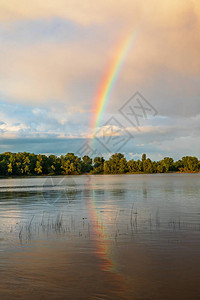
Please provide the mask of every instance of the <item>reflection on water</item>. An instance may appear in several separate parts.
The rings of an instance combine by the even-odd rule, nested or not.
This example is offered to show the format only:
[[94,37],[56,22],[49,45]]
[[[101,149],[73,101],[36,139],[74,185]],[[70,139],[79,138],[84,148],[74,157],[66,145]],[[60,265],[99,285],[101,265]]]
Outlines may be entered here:
[[4,299],[41,299],[45,297],[49,299],[199,299],[199,273],[200,227],[199,174],[161,174],[155,175],[84,176],[72,176],[48,178],[43,177],[18,179],[0,179],[0,296]]

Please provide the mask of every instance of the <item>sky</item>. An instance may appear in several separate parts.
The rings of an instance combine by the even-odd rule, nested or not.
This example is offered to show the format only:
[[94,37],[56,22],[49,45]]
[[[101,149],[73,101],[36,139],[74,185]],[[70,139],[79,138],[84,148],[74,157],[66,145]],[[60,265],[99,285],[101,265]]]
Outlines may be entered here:
[[[200,129],[200,54],[200,4],[199,0],[144,0],[125,0],[121,1],[105,0],[100,1],[60,0],[0,0],[0,152],[12,151],[29,152],[60,155],[70,152],[80,155],[86,154],[89,145],[91,155],[100,154],[106,157],[115,152],[121,152],[128,158],[140,158],[142,153],[155,160],[168,156],[178,159],[186,155],[193,155],[199,157],[200,147],[199,133]],[[133,36],[134,42],[126,55],[104,109],[97,127],[91,129],[91,121],[99,112],[94,110],[100,88],[118,47],[128,35]],[[129,103],[136,107],[140,104],[146,107],[146,114],[139,108],[133,108],[139,121],[125,109],[130,109]],[[118,137],[122,141],[114,143],[113,136],[116,142]],[[115,130],[111,135],[110,129]]]

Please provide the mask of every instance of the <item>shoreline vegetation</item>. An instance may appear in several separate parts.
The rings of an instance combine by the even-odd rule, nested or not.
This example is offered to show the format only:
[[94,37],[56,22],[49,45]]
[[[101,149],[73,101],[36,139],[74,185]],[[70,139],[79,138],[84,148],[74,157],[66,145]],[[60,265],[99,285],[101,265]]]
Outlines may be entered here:
[[96,157],[93,159],[86,155],[81,158],[72,153],[68,153],[65,155],[58,156],[52,155],[47,156],[47,155],[36,154],[24,152],[14,153],[7,152],[0,154],[0,177],[33,176],[43,175],[47,176],[60,175],[104,174],[142,174],[165,173],[200,173],[200,162],[197,157],[189,156],[184,156],[181,160],[175,161],[171,157],[166,157],[159,161],[152,161],[143,154],[141,160],[136,160],[132,159],[128,160],[120,153],[113,154],[107,161],[102,157]]

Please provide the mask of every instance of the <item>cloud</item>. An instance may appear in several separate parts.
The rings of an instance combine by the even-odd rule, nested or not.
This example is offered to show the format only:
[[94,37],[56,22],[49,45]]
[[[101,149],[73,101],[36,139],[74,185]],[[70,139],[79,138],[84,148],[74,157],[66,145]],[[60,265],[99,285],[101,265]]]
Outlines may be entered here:
[[[70,46],[66,45],[42,45],[26,47],[20,47],[13,49],[5,47],[0,56],[0,60],[1,68],[0,75],[1,91],[6,98],[16,99],[21,102],[30,101],[30,102],[47,101],[57,99],[63,101],[67,99],[69,100],[69,93],[68,91],[71,87],[79,89],[78,84],[81,80],[86,75],[90,78],[95,69],[94,62],[94,55],[89,51],[82,49],[83,58],[80,54],[78,46]],[[72,100],[76,102],[76,98]]]
[[171,16],[171,27],[175,23],[177,23],[177,18],[183,17],[187,16],[187,22],[192,22],[191,19],[195,16],[194,11],[199,11],[200,8],[198,0],[194,0],[186,1],[188,0],[171,1],[165,2],[161,0],[147,0],[144,2],[137,0],[133,1],[129,0],[125,0],[122,2],[116,2],[112,0],[95,1],[85,0],[84,2],[80,0],[57,0],[56,2],[53,0],[42,0],[44,1],[34,0],[28,2],[24,0],[2,0],[0,4],[0,20],[4,22],[12,22],[18,20],[29,20],[40,19],[61,18],[73,20],[75,22],[84,25],[89,25],[98,23],[102,24],[115,20],[122,20],[128,22],[133,21],[133,17],[142,18],[140,16],[147,17],[150,13],[153,24],[158,25],[162,24],[166,27],[166,22]]
[[[140,91],[149,102],[158,110],[159,116],[151,123],[145,121],[141,125],[142,129],[141,133],[135,133],[137,139],[136,143],[140,145],[144,144],[150,153],[160,153],[173,147],[180,150],[178,144],[182,145],[182,141],[194,142],[194,138],[198,139],[199,125],[198,118],[200,114],[199,89],[200,79],[200,63],[199,59],[200,47],[199,27],[200,23],[200,6],[199,1],[195,0],[164,1],[160,0],[134,1],[128,0],[115,2],[110,0],[103,1],[57,0],[30,1],[20,0],[1,0],[0,5],[0,39],[1,43],[0,60],[0,95],[7,107],[1,105],[0,120],[1,135],[5,138],[62,138],[69,137],[74,138],[87,137],[93,104],[96,99],[99,88],[119,45],[130,32],[137,35],[132,48],[126,58],[107,105],[107,111],[112,115],[116,114],[125,101],[136,91]],[[125,120],[119,121],[126,127],[130,126]],[[199,144],[196,140],[195,144],[198,150]],[[127,151],[132,152],[127,146]],[[166,142],[170,142],[167,148]]]
[[[2,120],[0,123],[0,138],[8,139],[11,138],[45,138],[64,138],[62,139],[71,138],[83,138],[87,136],[88,124],[88,119],[87,114],[79,113],[81,112],[68,113],[66,105],[63,105],[54,107],[34,108],[28,107],[23,105],[0,102],[1,109],[0,114],[0,119]],[[82,121],[80,125],[80,115]]]
[[[109,102],[111,106],[115,105],[137,90],[144,92],[148,98],[152,98],[161,115],[184,114],[194,115],[200,111],[199,102],[199,88],[200,64],[199,60],[200,44],[199,29],[200,21],[200,6],[197,1],[171,1],[167,2],[150,0],[144,3],[140,1],[129,1],[113,3],[113,1],[92,2],[88,1],[30,1],[30,6],[24,1],[1,1],[0,8],[0,20],[4,26],[6,32],[3,36],[0,58],[0,92],[9,101],[36,104],[53,101],[67,102],[69,106],[78,106],[82,109],[91,110],[92,104],[95,100],[95,94],[109,65],[116,50],[117,44],[130,32],[138,32],[134,45],[126,59],[116,86]],[[74,22],[74,26],[62,22],[54,24],[56,18],[61,18],[66,22],[70,21]],[[37,32],[39,22],[41,35],[39,39],[33,27],[37,26]],[[62,31],[68,33],[58,41],[56,36]],[[49,25],[52,21],[55,26],[56,30]],[[178,110],[174,110],[174,105],[180,106]],[[93,25],[86,28],[82,24]],[[12,25],[4,25],[11,21]],[[22,40],[25,34],[26,40]],[[30,30],[31,35],[27,36]]]
[[126,14],[132,9],[136,9],[138,6],[138,1],[136,1],[135,5],[130,1],[124,0],[123,4],[116,2],[111,1],[113,0],[101,1],[101,2],[85,0],[84,2],[79,0],[59,0],[55,2],[54,0],[43,0],[42,2],[38,0],[29,1],[28,5],[25,0],[12,0],[6,1],[2,0],[0,6],[0,20],[4,22],[10,22],[18,20],[29,20],[45,18],[47,19],[52,18],[61,18],[73,20],[73,21],[83,25],[89,25],[99,23],[101,24],[105,22],[116,18]]

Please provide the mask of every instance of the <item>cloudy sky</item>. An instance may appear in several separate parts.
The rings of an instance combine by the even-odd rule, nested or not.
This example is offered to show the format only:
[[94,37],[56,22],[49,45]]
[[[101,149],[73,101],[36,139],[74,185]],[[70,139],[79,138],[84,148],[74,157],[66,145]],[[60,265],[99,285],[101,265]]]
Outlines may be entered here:
[[[128,158],[140,156],[144,151],[151,159],[159,159],[167,155],[176,159],[186,155],[195,155],[199,157],[200,149],[199,133],[200,129],[200,53],[200,0],[144,0],[125,0],[121,1],[105,0],[100,1],[78,0],[0,0],[0,152],[11,151],[15,152],[22,151],[59,154],[70,152],[80,153],[86,142],[92,135],[90,123],[95,113],[94,106],[99,88],[118,46],[126,36],[132,34],[135,39],[126,57],[103,114],[97,131],[108,128],[111,118],[119,134],[119,126],[124,127],[119,135],[123,137],[127,131],[131,138],[119,148]],[[138,128],[120,113],[120,109],[138,90],[157,114],[151,112],[147,117],[141,115]],[[105,155],[115,150],[95,141],[92,145]]]

